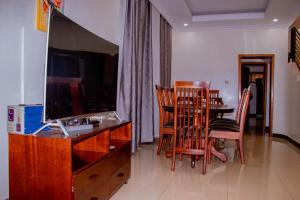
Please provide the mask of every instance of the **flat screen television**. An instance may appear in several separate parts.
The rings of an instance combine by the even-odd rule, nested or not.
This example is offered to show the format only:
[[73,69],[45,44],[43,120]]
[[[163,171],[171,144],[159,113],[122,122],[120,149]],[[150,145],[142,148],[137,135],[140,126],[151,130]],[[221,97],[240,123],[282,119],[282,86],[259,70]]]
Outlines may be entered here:
[[84,28],[68,18],[54,8],[51,12],[48,24],[47,45],[45,71],[44,112],[43,118],[44,122],[81,115],[116,110],[116,102],[117,80],[119,47],[115,44],[106,40]]

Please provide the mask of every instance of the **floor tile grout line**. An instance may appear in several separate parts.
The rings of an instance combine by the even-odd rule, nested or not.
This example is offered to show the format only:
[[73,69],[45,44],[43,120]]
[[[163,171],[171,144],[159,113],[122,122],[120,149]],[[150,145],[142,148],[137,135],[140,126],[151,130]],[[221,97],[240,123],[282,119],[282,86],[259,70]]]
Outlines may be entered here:
[[287,191],[289,196],[291,199],[291,200],[295,200],[293,197],[293,196],[289,190],[288,187],[284,182],[280,176],[279,175],[279,180],[283,186]]
[[162,195],[165,193],[169,186],[170,185],[166,185],[164,189],[162,191],[159,197],[159,200],[161,200]]

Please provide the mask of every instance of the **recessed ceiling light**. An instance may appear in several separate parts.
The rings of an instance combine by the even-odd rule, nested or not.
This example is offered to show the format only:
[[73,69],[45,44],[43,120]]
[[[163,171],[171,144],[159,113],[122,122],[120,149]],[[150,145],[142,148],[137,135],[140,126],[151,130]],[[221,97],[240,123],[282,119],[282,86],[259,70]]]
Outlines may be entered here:
[[188,26],[188,24],[186,23],[184,23],[184,26]]
[[279,21],[276,17],[275,19],[274,17],[273,22],[278,22]]

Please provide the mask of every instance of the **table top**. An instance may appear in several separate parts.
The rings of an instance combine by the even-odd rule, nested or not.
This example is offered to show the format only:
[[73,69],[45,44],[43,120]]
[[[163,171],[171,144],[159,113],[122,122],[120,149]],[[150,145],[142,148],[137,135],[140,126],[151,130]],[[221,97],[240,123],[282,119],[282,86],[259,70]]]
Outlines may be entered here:
[[[210,112],[217,113],[232,113],[234,112],[234,108],[227,105],[211,105],[210,108]],[[174,112],[174,105],[167,105],[163,106],[163,109],[168,112]]]

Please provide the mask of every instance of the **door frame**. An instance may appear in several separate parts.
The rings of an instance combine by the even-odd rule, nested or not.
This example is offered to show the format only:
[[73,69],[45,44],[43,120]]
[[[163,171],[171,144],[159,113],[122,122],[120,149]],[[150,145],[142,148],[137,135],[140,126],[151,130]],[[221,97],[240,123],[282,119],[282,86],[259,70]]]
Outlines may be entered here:
[[[264,71],[263,72],[264,89],[263,93],[263,132],[265,132],[266,122],[266,117],[267,99],[267,89],[268,77],[268,63],[266,62],[257,62],[253,61],[255,62],[241,62],[241,69],[244,65],[251,66],[258,66],[263,67]],[[242,80],[242,73],[241,75],[241,82]]]
[[243,65],[242,59],[270,59],[270,77],[268,81],[270,82],[270,102],[269,107],[270,105],[269,114],[269,136],[271,136],[272,138],[273,132],[273,118],[274,98],[274,78],[275,58],[275,54],[239,54],[238,57],[238,98],[240,101],[241,97],[241,81],[242,63]]

